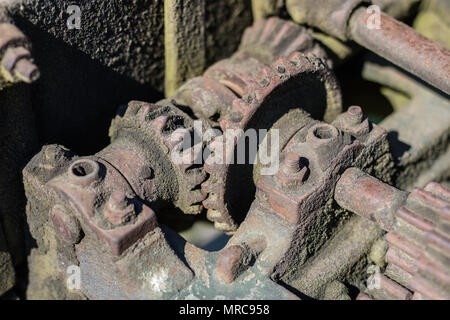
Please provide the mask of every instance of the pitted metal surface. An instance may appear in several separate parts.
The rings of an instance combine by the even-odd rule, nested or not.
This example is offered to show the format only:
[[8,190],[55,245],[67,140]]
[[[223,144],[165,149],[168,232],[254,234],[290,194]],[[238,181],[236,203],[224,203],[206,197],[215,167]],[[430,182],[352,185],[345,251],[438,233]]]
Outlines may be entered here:
[[[1,85],[0,136],[6,143],[1,147],[0,174],[8,178],[1,191],[11,186],[11,200],[20,199],[21,184],[11,182],[22,178],[27,210],[19,218],[9,202],[0,200],[0,295],[16,293],[27,299],[380,299],[450,299],[449,224],[450,197],[448,89],[450,59],[449,50],[394,18],[413,18],[414,9],[424,14],[441,7],[437,0],[417,6],[416,0],[251,1],[217,0],[186,5],[172,1],[101,4],[109,13],[91,11],[92,5],[83,5],[85,25],[92,26],[83,38],[78,30],[65,31],[64,15],[57,15],[65,1],[50,4],[24,0],[0,4],[0,51]],[[83,62],[74,80],[92,106],[101,101],[109,106],[86,111],[70,87],[62,90],[51,71],[65,66],[56,62],[50,67],[42,52],[60,46]],[[187,232],[200,221],[223,238],[214,251],[194,242]],[[392,109],[376,119],[378,113],[364,106],[379,103],[380,92],[370,96],[379,89]],[[124,16],[121,29],[95,33],[104,14],[109,29],[115,16]],[[381,30],[368,28],[374,13],[366,8],[371,5],[378,5]],[[80,270],[81,288],[69,287],[68,269]],[[133,101],[133,81],[148,85]],[[32,111],[36,112],[36,126],[42,134],[38,145],[30,136],[35,136]],[[109,121],[108,142],[91,133],[103,130]],[[64,127],[84,123],[96,125],[77,128],[71,136]],[[14,152],[10,142],[17,140],[17,131],[25,132]],[[125,87],[109,90],[123,77],[127,78]],[[443,33],[445,21],[432,25]],[[358,92],[368,81],[374,88]],[[249,28],[251,4],[255,21]],[[101,67],[84,68],[93,65],[91,59],[101,63]],[[101,76],[108,85],[95,86]],[[145,19],[147,31],[142,31],[139,22]],[[59,123],[48,119],[49,110],[54,118],[63,120]],[[351,87],[350,76],[362,86]],[[49,57],[58,56],[61,52],[49,50]],[[31,47],[39,53],[35,62]],[[46,17],[57,17],[52,25]],[[48,7],[47,16],[38,14]],[[162,100],[163,89],[169,96]],[[72,113],[76,121],[68,123]],[[60,110],[50,109],[59,103]]]

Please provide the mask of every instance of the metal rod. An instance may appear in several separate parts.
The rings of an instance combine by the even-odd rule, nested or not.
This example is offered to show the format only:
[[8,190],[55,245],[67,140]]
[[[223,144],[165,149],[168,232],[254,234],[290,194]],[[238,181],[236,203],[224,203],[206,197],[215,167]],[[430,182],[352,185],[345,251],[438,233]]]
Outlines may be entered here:
[[406,200],[408,193],[399,190],[365,173],[357,168],[349,168],[343,173],[336,186],[334,198],[339,205],[344,208],[370,220],[376,222],[379,226],[385,230],[390,230],[395,222],[395,214],[397,210]]
[[383,13],[380,13],[380,29],[370,28],[368,22],[372,22],[373,17],[373,13],[369,13],[366,8],[359,8],[352,15],[349,22],[349,35],[354,41],[422,79],[446,93],[450,95],[450,50],[423,36],[408,26]]

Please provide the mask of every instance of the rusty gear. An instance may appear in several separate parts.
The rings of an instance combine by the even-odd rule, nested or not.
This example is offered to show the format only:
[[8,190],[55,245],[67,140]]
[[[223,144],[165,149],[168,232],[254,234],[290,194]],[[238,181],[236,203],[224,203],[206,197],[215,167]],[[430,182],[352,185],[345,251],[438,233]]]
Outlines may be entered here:
[[[116,117],[112,124],[110,134],[113,142],[124,148],[131,149],[124,140],[138,140],[133,142],[141,149],[148,150],[145,155],[151,159],[142,160],[132,165],[126,156],[126,150],[117,159],[116,148],[112,146],[101,152],[100,154],[114,163],[129,180],[131,184],[141,198],[151,202],[156,200],[171,201],[170,197],[176,197],[172,200],[183,213],[196,214],[202,211],[201,201],[205,198],[200,189],[200,185],[206,178],[206,174],[201,165],[203,150],[203,141],[198,141],[197,145],[188,145],[186,149],[177,150],[183,147],[183,140],[187,135],[193,139],[202,133],[196,131],[192,119],[169,101],[161,101],[157,105],[134,101],[129,104],[124,114]],[[157,165],[162,162],[170,164],[175,174],[172,181],[167,180],[160,183],[150,182],[154,176],[159,176]],[[185,157],[181,163],[174,163],[171,158],[172,154],[178,150]],[[206,130],[208,127],[207,123],[201,122],[200,130]],[[146,167],[146,163],[155,164],[150,168]],[[176,195],[167,196],[174,191]],[[169,191],[172,187],[176,190]]]
[[8,83],[13,83],[22,81],[27,83],[31,83],[39,78],[39,69],[34,65],[30,50],[31,45],[23,33],[15,26],[9,23],[0,23],[0,77],[0,89]]
[[[92,1],[81,4],[83,33],[58,10],[67,2],[19,1],[0,3],[0,135],[2,139],[0,175],[6,178],[0,193],[0,295],[13,298],[16,291],[30,299],[167,299],[450,299],[450,154],[449,51],[394,18],[413,18],[408,12],[417,0],[267,0],[252,1],[255,22],[251,27],[250,1],[221,0],[192,2],[166,1]],[[438,0],[417,9],[431,9],[439,20],[430,29],[444,30],[446,2]],[[67,285],[70,269],[79,268],[82,285],[77,290]],[[59,143],[32,147],[28,127],[32,128],[35,119],[42,144]],[[375,4],[387,9],[385,14],[365,5]],[[33,56],[42,70],[41,81],[35,81],[39,75]],[[208,236],[208,245],[197,240]],[[348,107],[343,110],[343,93]]]
[[[341,107],[341,98],[337,81],[321,59],[297,53],[295,53],[287,58],[280,58],[269,68],[265,68],[248,88],[241,99],[234,99],[230,112],[231,117],[220,120],[221,127],[226,135],[228,129],[269,128],[290,110],[300,108],[308,112],[316,119],[325,119],[329,121],[336,117]],[[237,178],[248,187],[248,182],[242,182],[242,170],[238,173],[230,173],[233,165],[223,164],[209,164],[206,159],[205,169],[210,175],[209,179],[202,185],[202,189],[210,196],[203,202],[208,211],[208,217],[219,229],[227,231],[234,231],[242,218],[230,211],[245,212],[245,208],[232,208],[233,203],[243,203],[230,195],[230,191],[242,198],[252,196],[247,193],[230,189],[229,185],[240,185],[240,183],[230,181]],[[280,134],[285,139],[289,137],[299,129],[295,125],[290,127],[279,127],[284,131]],[[309,101],[304,95],[303,91],[308,92],[314,91],[321,95],[320,102]],[[227,148],[225,158],[233,157],[234,148]],[[221,148],[220,142],[212,142],[215,148]],[[296,115],[298,122],[302,123],[302,115]]]
[[430,183],[423,189],[416,189],[409,194],[405,204],[398,209],[395,216],[396,221],[391,231],[387,233],[386,237],[389,247],[385,258],[388,264],[383,275],[379,275],[379,281],[380,287],[368,291],[374,298],[383,299],[433,299],[446,300],[450,299],[450,274],[449,263],[450,253],[449,249],[450,241],[449,222],[450,190],[436,183]]

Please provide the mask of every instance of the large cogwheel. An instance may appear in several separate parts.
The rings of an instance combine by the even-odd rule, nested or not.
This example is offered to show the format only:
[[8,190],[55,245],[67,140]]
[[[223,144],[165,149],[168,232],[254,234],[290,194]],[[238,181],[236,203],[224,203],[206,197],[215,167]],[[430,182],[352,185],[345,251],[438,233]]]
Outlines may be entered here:
[[[219,122],[225,136],[230,129],[256,129],[271,128],[274,123],[294,110],[302,110],[310,114],[313,118],[331,121],[341,112],[341,96],[338,83],[335,77],[322,59],[312,56],[307,56],[301,53],[293,53],[287,58],[280,58],[270,67],[263,68],[259,75],[255,77],[251,84],[245,87],[242,97],[234,100],[230,110]],[[249,206],[252,199],[252,189],[254,185],[252,179],[252,166],[245,165],[236,170],[237,165],[225,163],[215,163],[206,159],[205,169],[210,175],[207,181],[202,184],[202,190],[209,196],[203,203],[208,210],[207,217],[214,222],[217,228],[226,231],[234,231],[243,218],[241,214],[247,211],[246,198]],[[233,156],[234,148],[222,147],[224,141],[223,137],[218,137],[209,146],[216,150],[221,148],[227,153],[224,158],[229,159]],[[294,133],[296,129],[295,125],[289,128],[281,128],[280,136],[286,137]],[[239,137],[234,144],[235,147],[239,142]],[[298,122],[302,120],[301,115]]]
[[[206,130],[210,127],[205,121],[199,121],[199,129],[194,124],[194,120],[168,100],[164,100],[154,104],[136,101],[130,102],[123,116],[117,116],[111,127],[110,135],[113,141],[125,135],[129,138],[135,139],[149,157],[149,163],[156,164],[161,163],[165,164],[158,170],[163,171],[161,175],[168,177],[165,182],[159,182],[163,184],[149,189],[167,190],[156,198],[164,200],[173,200],[175,204],[183,213],[192,214],[198,214],[203,210],[202,201],[206,198],[201,191],[201,183],[205,180],[207,175],[202,166],[203,143],[200,139],[194,146],[195,138],[201,135],[198,130]],[[142,189],[138,194],[144,199],[153,198],[148,194],[140,194],[146,191]],[[126,134],[131,131],[131,135]],[[168,165],[169,170],[165,169]]]

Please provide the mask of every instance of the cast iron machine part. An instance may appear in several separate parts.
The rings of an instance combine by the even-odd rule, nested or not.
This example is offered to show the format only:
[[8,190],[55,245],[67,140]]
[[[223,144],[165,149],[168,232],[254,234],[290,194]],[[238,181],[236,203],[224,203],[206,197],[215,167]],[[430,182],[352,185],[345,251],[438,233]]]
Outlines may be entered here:
[[[112,165],[98,156],[78,159],[67,150],[57,146],[48,146],[31,161],[25,172],[30,209],[28,213],[33,233],[46,256],[59,268],[75,263],[80,266],[83,279],[82,296],[93,299],[204,298],[268,298],[285,299],[302,297],[348,299],[347,284],[366,292],[358,297],[386,297],[407,299],[413,297],[408,288],[415,292],[414,298],[438,298],[447,296],[448,288],[442,280],[442,275],[448,274],[447,254],[448,236],[445,231],[448,190],[435,184],[409,194],[395,189],[361,171],[370,172],[381,179],[388,179],[390,158],[386,131],[366,120],[359,107],[352,107],[330,124],[314,120],[306,112],[281,152],[282,165],[276,175],[260,177],[257,183],[257,194],[248,214],[224,249],[218,252],[207,252],[190,244],[166,227],[158,224],[155,213],[146,202],[139,198],[123,175]],[[416,262],[415,282],[405,288],[392,276],[381,276],[381,296],[366,290],[364,283],[369,257],[384,233],[383,229],[392,230],[386,237],[391,244],[399,246],[392,238],[398,234],[407,237],[403,229],[394,227],[396,208],[413,210],[414,201],[419,195],[420,205],[437,210],[436,221],[417,221],[418,210],[410,217],[409,225],[425,228],[427,244],[418,251],[419,257],[438,257],[431,261],[431,276],[437,277],[439,286],[422,285],[424,269]],[[64,280],[64,274],[56,277],[54,272],[41,282],[41,286]],[[43,202],[39,192],[45,193],[51,202]],[[367,197],[367,208],[361,205],[361,197]],[[279,125],[288,124],[289,118],[281,118]],[[350,209],[363,217],[353,215],[342,208]],[[410,247],[414,247],[413,239],[405,238]],[[388,250],[387,262],[393,263]],[[33,285],[39,287],[36,277]],[[286,284],[295,291],[286,290]],[[367,212],[373,213],[367,220]]]
[[374,17],[374,12],[365,6],[378,1],[350,0],[285,0],[286,7],[293,20],[301,24],[306,24],[317,28],[343,41],[353,40],[362,46],[374,52],[415,75],[447,94],[450,94],[450,51],[441,45],[421,35],[413,29],[380,11],[379,29],[371,27]]
[[[220,62],[208,69],[203,76],[189,81],[170,99],[153,104],[132,101],[125,110],[121,110],[111,126],[112,144],[94,156],[78,158],[62,146],[47,146],[36,156],[23,172],[29,203],[27,213],[32,233],[38,243],[38,249],[30,258],[31,271],[36,277],[29,289],[31,297],[41,289],[56,297],[126,298],[296,298],[300,295],[315,298],[349,298],[346,285],[354,286],[366,294],[359,297],[434,298],[447,297],[448,252],[434,254],[433,242],[411,255],[415,268],[401,269],[407,273],[395,278],[386,268],[381,294],[372,292],[361,281],[365,279],[368,259],[375,245],[392,226],[377,217],[371,217],[373,221],[351,215],[346,209],[365,215],[342,201],[336,194],[349,171],[362,170],[385,182],[390,182],[394,166],[385,130],[369,122],[358,106],[336,117],[341,111],[340,91],[336,80],[324,61],[312,55],[325,56],[306,31],[295,24],[272,18],[256,24],[245,33],[240,50],[231,58]],[[258,165],[250,168],[247,183],[256,184],[256,198],[245,217],[239,217],[239,197],[229,191],[235,183],[239,166],[195,163],[199,153],[220,143],[218,136],[193,148],[189,164],[175,165],[168,157],[180,141],[173,136],[174,131],[196,136],[193,120],[201,119],[202,131],[214,127],[224,134],[230,129],[263,128],[281,130],[282,166],[275,176],[260,176]],[[188,243],[168,228],[158,224],[155,212],[159,214],[169,208],[195,215],[207,207],[209,217],[219,229],[236,233],[221,252],[209,253]],[[86,284],[79,293],[66,292],[63,287],[42,289],[52,283],[64,283],[64,267],[71,264],[80,265]],[[448,245],[448,234],[444,233],[446,210],[436,213],[439,218],[425,223],[432,238],[438,230],[439,250]],[[407,206],[407,193],[397,191],[392,208]],[[445,189],[433,185],[424,189],[441,198],[446,199]],[[49,270],[40,271],[32,266],[44,261],[49,262]],[[429,263],[436,272],[424,275]],[[415,263],[426,256],[428,264]],[[295,290],[285,290],[286,284]],[[272,137],[270,129],[266,141]],[[392,258],[385,258],[394,266]],[[437,260],[445,262],[437,266]],[[323,119],[333,124],[318,121]]]
[[[345,215],[336,216],[332,208],[333,188],[339,173],[349,166],[358,165],[364,168],[381,167],[376,171],[382,177],[385,166],[374,165],[387,161],[386,132],[365,120],[351,129],[361,134],[359,141],[330,124],[317,121],[303,112],[303,119],[297,123],[297,130],[287,143],[283,155],[289,150],[280,173],[275,176],[264,176],[259,179],[257,196],[246,218],[225,248],[219,252],[207,252],[187,243],[169,228],[158,224],[155,212],[151,207],[153,202],[140,198],[158,193],[151,183],[159,182],[158,172],[164,170],[161,160],[150,162],[155,176],[139,175],[150,181],[150,185],[133,181],[137,176],[128,172],[142,172],[136,152],[126,153],[117,141],[95,156],[78,158],[62,147],[53,145],[45,147],[29,164],[24,172],[29,204],[28,216],[32,234],[37,239],[39,252],[34,252],[30,261],[30,269],[34,277],[30,284],[31,295],[46,292],[49,284],[64,280],[64,268],[71,264],[80,265],[83,281],[81,295],[93,299],[104,298],[137,299],[160,298],[278,298],[297,298],[294,294],[272,280],[282,282],[286,271],[303,264],[332,234],[337,221],[344,219]],[[151,120],[160,108],[167,111],[164,106],[157,108],[147,104],[131,103],[124,118],[129,114],[148,122],[151,128],[160,128]],[[44,277],[36,263],[46,261],[55,269]],[[310,160],[306,166],[303,160],[298,162],[298,170],[292,164],[296,161],[290,154],[301,150],[303,158]],[[379,151],[375,160],[367,161],[364,153],[371,152],[374,145]],[[58,298],[74,296],[60,289]],[[285,178],[284,174],[290,171],[297,171]],[[306,239],[317,239],[314,244]],[[140,184],[147,189],[137,189]],[[283,123],[291,119],[281,118]],[[142,116],[147,111],[148,118]]]
[[[30,257],[30,272],[36,280],[29,284],[29,297],[48,291],[50,295],[56,295],[48,285],[56,279],[46,272],[71,264],[78,264],[86,258],[94,275],[107,277],[102,280],[93,278],[88,282],[93,284],[121,276],[116,271],[116,261],[131,251],[133,259],[124,263],[122,272],[128,273],[127,268],[138,268],[132,273],[139,277],[150,262],[160,258],[143,253],[156,248],[161,258],[161,273],[148,287],[141,290],[127,279],[125,284],[118,280],[117,290],[96,285],[84,293],[89,297],[115,297],[154,298],[171,297],[193,279],[192,269],[173,252],[162,229],[157,226],[155,211],[163,218],[164,212],[177,210],[187,214],[199,214],[204,206],[210,209],[208,216],[220,229],[235,231],[238,225],[227,211],[220,211],[214,206],[226,203],[223,197],[212,203],[214,188],[223,188],[222,183],[227,177],[227,165],[222,172],[215,172],[214,181],[208,178],[208,169],[197,160],[212,141],[200,141],[199,145],[189,146],[188,161],[176,165],[170,158],[173,150],[181,151],[182,138],[187,135],[194,137],[200,133],[193,123],[197,116],[202,116],[200,132],[216,125],[220,135],[229,128],[245,128],[253,116],[262,128],[280,120],[288,110],[294,110],[290,121],[303,123],[308,116],[304,109],[316,118],[332,120],[341,112],[341,96],[336,79],[325,63],[313,53],[325,56],[306,30],[296,24],[273,18],[256,25],[245,33],[240,50],[231,58],[220,62],[208,69],[202,77],[193,79],[177,91],[173,97],[155,104],[133,101],[119,111],[110,128],[111,144],[94,156],[79,158],[63,147],[55,145],[45,147],[30,163],[24,171],[25,188],[29,202],[28,217],[32,234],[37,240],[38,248]],[[85,258],[75,251],[86,237],[103,243],[101,251],[108,254],[108,264],[99,268],[107,270],[101,275],[94,271],[103,253],[90,251],[94,248],[88,244]],[[273,291],[264,289],[275,285],[270,281],[263,284],[264,295],[291,297],[291,293],[277,286]],[[258,249],[244,249],[249,263],[262,245],[257,245]],[[264,116],[273,103],[277,103],[278,109],[272,110],[268,120]],[[45,260],[53,267],[43,271],[38,265]],[[139,251],[137,244],[143,251],[139,256],[148,256],[143,260],[133,255]],[[256,47],[266,53],[259,57],[252,49]],[[56,241],[46,241],[55,231],[58,235]],[[61,290],[58,294],[66,297],[72,294]],[[285,140],[293,133],[289,127]],[[316,93],[313,99],[308,97],[312,92]],[[151,241],[156,231],[159,235]],[[64,257],[56,258],[62,251]],[[211,215],[210,205],[215,211]],[[295,51],[302,50],[306,55]]]

